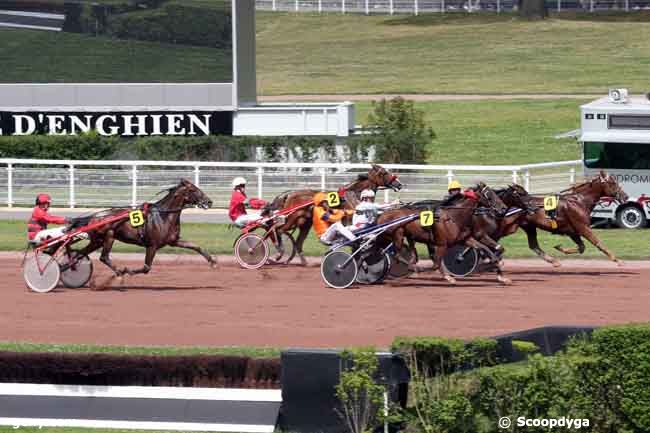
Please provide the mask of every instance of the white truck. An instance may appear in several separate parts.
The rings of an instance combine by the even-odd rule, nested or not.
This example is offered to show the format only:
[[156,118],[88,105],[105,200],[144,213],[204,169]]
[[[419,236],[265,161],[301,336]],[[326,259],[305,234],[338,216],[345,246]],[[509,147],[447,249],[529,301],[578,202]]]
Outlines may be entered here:
[[615,176],[630,198],[626,203],[602,201],[597,205],[592,214],[592,218],[600,218],[614,221],[621,227],[633,229],[645,227],[650,217],[650,95],[629,97],[626,89],[611,89],[608,97],[601,98],[581,106],[581,128],[578,139],[583,145],[584,174],[590,177],[597,174],[602,169]]

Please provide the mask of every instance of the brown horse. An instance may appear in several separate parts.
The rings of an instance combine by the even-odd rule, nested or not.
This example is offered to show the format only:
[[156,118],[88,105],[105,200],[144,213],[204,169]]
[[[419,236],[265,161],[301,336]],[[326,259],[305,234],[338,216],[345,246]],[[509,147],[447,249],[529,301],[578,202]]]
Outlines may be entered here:
[[[490,249],[477,240],[474,236],[476,234],[486,239],[488,235],[482,232],[475,234],[474,221],[475,212],[479,206],[485,207],[488,211],[500,214],[506,211],[506,206],[498,197],[495,192],[481,182],[474,189],[478,199],[467,197],[460,198],[448,206],[437,207],[435,224],[428,227],[423,227],[420,221],[416,220],[404,225],[388,231],[385,235],[390,236],[399,257],[401,255],[400,251],[404,246],[404,240],[426,244],[435,269],[439,270],[445,280],[453,284],[457,281],[451,276],[441,264],[443,258],[450,247],[456,244],[463,244],[485,251],[489,256],[495,257]],[[416,202],[399,209],[386,211],[378,219],[378,224],[385,223],[401,217],[432,209],[431,202],[416,203]],[[498,280],[506,285],[511,281],[502,276],[501,267],[497,267]]]
[[[576,244],[578,248],[565,248],[559,245],[555,246],[557,250],[565,254],[583,254],[585,247],[582,237],[587,239],[611,260],[621,265],[622,263],[603,244],[593,232],[591,228],[591,212],[602,197],[612,197],[621,202],[627,201],[628,197],[614,177],[602,171],[599,175],[590,180],[571,187],[560,194],[555,219],[550,219],[547,215],[543,205],[544,198],[529,195],[521,186],[517,192],[525,202],[527,209],[517,224],[527,233],[529,247],[546,261],[551,263],[555,266],[560,266],[559,261],[545,253],[539,246],[537,238],[537,228],[556,234],[569,236]],[[511,204],[509,197],[503,197],[507,204]]]
[[[170,246],[188,249],[198,252],[214,267],[217,263],[210,255],[198,246],[180,238],[180,216],[183,209],[193,206],[197,206],[206,209],[211,207],[212,202],[206,194],[188,180],[182,179],[178,185],[167,190],[167,194],[157,202],[139,206],[138,209],[143,212],[145,220],[144,224],[138,227],[133,227],[128,217],[100,227],[96,230],[89,232],[90,243],[78,253],[84,256],[102,248],[100,260],[110,268],[116,275],[148,273],[151,269],[156,251],[165,246]],[[146,247],[145,265],[141,268],[133,270],[126,268],[119,270],[114,266],[109,256],[115,239],[130,244]],[[85,218],[84,224],[88,224],[126,212],[131,208],[112,208]]]
[[[343,195],[344,201],[342,206],[346,209],[353,209],[358,204],[361,192],[366,189],[378,190],[388,188],[398,192],[403,186],[396,176],[380,165],[373,164],[367,175],[359,175],[356,180],[342,188],[344,191]],[[303,246],[312,224],[313,205],[298,210],[288,215],[286,222],[277,228],[279,233],[290,231],[299,228],[299,234],[296,240],[296,249],[303,266],[307,264],[303,251]],[[303,190],[285,192],[276,197],[264,211],[267,212],[291,208],[313,200],[316,190],[307,189]]]

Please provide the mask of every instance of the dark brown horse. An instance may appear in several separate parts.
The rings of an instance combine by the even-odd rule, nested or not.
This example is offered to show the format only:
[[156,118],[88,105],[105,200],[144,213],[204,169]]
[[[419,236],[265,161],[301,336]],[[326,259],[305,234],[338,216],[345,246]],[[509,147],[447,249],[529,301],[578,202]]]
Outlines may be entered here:
[[[344,209],[353,209],[358,204],[361,192],[366,189],[376,190],[388,188],[398,192],[403,187],[396,176],[380,165],[373,164],[367,175],[359,175],[356,180],[342,188],[344,201],[343,205]],[[291,213],[284,224],[277,228],[280,233],[290,231],[298,228],[299,234],[296,240],[296,249],[303,266],[307,264],[303,251],[303,245],[312,225],[313,206],[309,206]],[[318,191],[309,189],[285,192],[276,197],[264,211],[267,212],[291,208],[310,201]]]
[[[565,235],[571,238],[576,244],[577,248],[565,248],[559,245],[554,248],[565,254],[584,253],[585,245],[582,239],[584,237],[610,259],[619,264],[623,264],[603,244],[593,232],[591,228],[591,212],[602,197],[612,197],[621,202],[627,201],[628,197],[614,177],[602,171],[599,175],[588,181],[576,185],[560,193],[555,219],[550,219],[547,215],[543,205],[544,198],[528,195],[526,191],[520,187],[518,193],[526,203],[527,211],[522,216],[518,223],[527,235],[529,247],[546,261],[551,263],[555,266],[560,266],[559,261],[545,253],[539,246],[537,235],[537,228],[556,234]],[[504,201],[509,204],[510,199],[504,196]]]
[[[145,220],[143,225],[136,227],[132,225],[128,216],[115,222],[103,226],[96,230],[89,232],[90,243],[79,253],[85,255],[102,248],[100,260],[110,268],[116,275],[149,273],[157,250],[165,246],[169,246],[189,249],[199,253],[214,267],[217,263],[210,255],[198,246],[180,238],[180,217],[182,210],[188,207],[196,206],[206,209],[211,207],[212,202],[204,192],[187,180],[183,179],[178,185],[167,190],[167,194],[157,202],[139,206],[138,210],[142,211]],[[130,244],[146,247],[145,265],[141,268],[133,270],[126,268],[119,270],[114,266],[109,256],[115,239]],[[84,224],[88,224],[128,212],[131,208],[113,208],[98,213],[85,219]]]
[[[498,214],[505,212],[506,206],[498,197],[495,192],[481,182],[475,188],[477,199],[466,197],[460,198],[448,206],[436,208],[436,221],[432,226],[424,227],[418,219],[386,233],[391,239],[395,246],[398,257],[404,245],[404,241],[417,242],[426,244],[433,263],[434,270],[438,269],[444,278],[452,284],[457,280],[449,274],[441,263],[449,247],[458,244],[464,244],[485,251],[490,257],[494,256],[491,250],[475,238],[475,234],[487,239],[487,234],[482,232],[476,233],[474,225],[474,218],[477,208],[480,206]],[[411,204],[399,209],[386,211],[378,219],[378,224],[386,223],[395,219],[431,209],[431,203],[424,202]],[[511,283],[508,279],[502,276],[500,267],[497,266],[498,280],[505,284]]]

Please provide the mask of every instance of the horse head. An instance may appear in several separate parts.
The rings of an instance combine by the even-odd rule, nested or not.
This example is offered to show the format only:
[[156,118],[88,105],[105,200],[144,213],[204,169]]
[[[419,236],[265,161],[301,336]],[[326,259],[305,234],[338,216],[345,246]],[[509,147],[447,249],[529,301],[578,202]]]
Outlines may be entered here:
[[510,207],[514,207],[526,210],[530,212],[535,212],[536,208],[532,202],[532,198],[524,187],[516,183],[510,185],[502,190],[499,195],[503,202]]
[[592,180],[592,183],[596,182],[600,183],[601,189],[601,196],[609,197],[613,197],[621,203],[628,201],[629,197],[622,188],[615,177],[606,173],[605,171],[601,170],[599,174],[596,178]]
[[372,184],[373,184],[378,188],[389,188],[394,191],[398,191],[402,189],[403,185],[398,179],[397,175],[393,174],[383,167],[377,164],[372,164],[372,168],[368,173],[368,178]]
[[179,185],[173,189],[175,189],[175,194],[183,197],[182,206],[196,206],[206,210],[211,207],[213,203],[211,199],[199,188],[187,179],[181,179]]
[[506,204],[501,200],[496,192],[481,181],[474,187],[470,189],[477,193],[479,205],[489,208],[495,211],[497,215],[501,216],[506,214],[507,208]]

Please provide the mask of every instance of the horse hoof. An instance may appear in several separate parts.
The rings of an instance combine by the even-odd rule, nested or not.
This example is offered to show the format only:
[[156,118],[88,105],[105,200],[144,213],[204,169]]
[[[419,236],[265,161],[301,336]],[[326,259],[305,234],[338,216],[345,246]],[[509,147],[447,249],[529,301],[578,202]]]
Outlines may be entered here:
[[562,266],[560,261],[556,260],[552,260],[551,263],[553,267],[557,268]]
[[212,269],[216,269],[218,267],[218,263],[216,261],[212,261],[210,262],[210,266]]
[[451,284],[454,285],[456,284],[456,279],[454,277],[450,276],[445,276],[446,281]]
[[617,259],[617,260],[614,261],[616,262],[618,267],[622,267],[626,264],[622,261]]
[[307,266],[308,263],[307,262],[306,258],[302,255],[300,255],[300,258],[301,266]]
[[504,277],[498,277],[498,280],[501,284],[506,285],[510,285],[512,284],[512,280],[508,278]]

